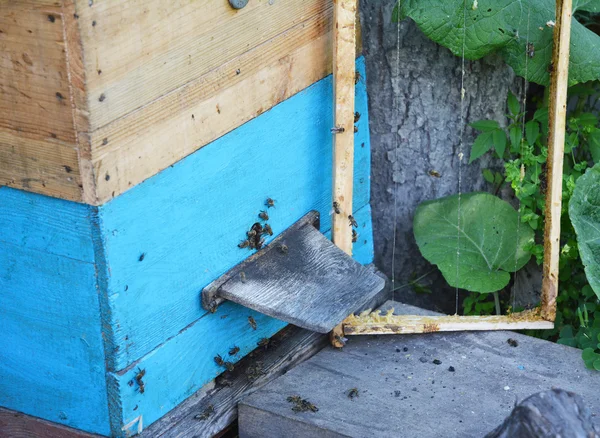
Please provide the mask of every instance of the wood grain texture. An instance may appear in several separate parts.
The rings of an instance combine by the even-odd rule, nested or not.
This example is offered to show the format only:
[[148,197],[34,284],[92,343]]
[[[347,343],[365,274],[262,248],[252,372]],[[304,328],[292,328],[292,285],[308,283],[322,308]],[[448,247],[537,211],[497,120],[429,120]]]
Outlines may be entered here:
[[568,82],[570,34],[572,15],[572,0],[556,0],[556,23],[554,28],[552,64],[554,68],[551,77],[549,100],[549,120],[547,174],[546,210],[544,236],[544,257],[541,302],[542,316],[549,321],[554,321],[556,314],[556,299],[558,294],[560,239],[560,225],[562,206],[563,165],[566,122],[566,109]]
[[[240,399],[254,392],[266,384],[312,356],[327,345],[327,339],[324,335],[291,326],[287,326],[273,337],[271,341],[273,346],[267,349],[260,347],[240,361],[233,373],[229,373],[216,383],[207,385],[200,393],[189,398],[142,433],[141,437],[170,437],[189,438],[201,436],[212,436],[222,431],[237,418],[237,404]],[[195,417],[203,413],[212,404],[215,413],[204,420],[199,420]],[[227,385],[221,383],[227,379]],[[259,371],[252,374],[253,369]]]
[[[107,289],[116,349],[109,361],[111,370],[121,370],[203,315],[205,311],[200,307],[199,293],[206,285],[249,256],[251,252],[237,246],[265,207],[266,197],[276,199],[275,207],[268,209],[272,228],[276,236],[310,210],[320,210],[323,231],[330,229],[331,191],[331,136],[329,130],[332,117],[331,76],[320,81],[265,113],[99,208],[101,230],[110,269]],[[354,195],[357,210],[368,203],[370,152],[367,120],[365,116],[355,141],[362,146],[356,148]],[[367,115],[365,82],[357,84],[357,110]],[[362,57],[356,64],[364,77],[364,62]]]
[[18,2],[2,0],[0,4],[0,83],[0,184],[74,200],[81,200],[81,181],[78,162],[77,138],[73,120],[71,89],[62,5],[61,1],[32,0]]
[[99,438],[101,435],[94,435],[53,423],[18,412],[0,408],[0,436],[7,438]]
[[[228,301],[219,306],[217,312],[213,314],[205,312],[203,316],[121,371],[109,373],[109,397],[113,404],[120,407],[114,411],[123,415],[119,419],[121,425],[131,424],[129,430],[136,431],[139,423],[135,420],[141,415],[145,428],[207,384],[225,369],[215,363],[214,358],[218,353],[227,361],[236,362],[255,348],[260,339],[271,336],[285,326],[283,322]],[[143,394],[139,393],[135,384],[130,387],[129,383],[141,369],[146,371],[144,376],[145,390]],[[372,242],[369,237],[368,243],[362,241],[355,252],[355,257],[371,256]],[[365,208],[355,214],[361,227],[370,221],[370,209]],[[235,346],[240,347],[240,351],[234,356],[228,356],[229,349]],[[257,324],[257,330],[253,330],[248,321],[248,316],[252,316]],[[123,426],[113,426],[113,430],[118,430]]]
[[[270,316],[307,329],[322,333],[326,333],[330,331],[350,314],[363,305],[384,288],[384,280],[368,270],[350,257],[310,224],[306,224],[298,229],[285,231],[259,254],[256,259],[240,268],[244,274],[243,279],[240,274],[232,277],[221,286],[219,296]],[[286,246],[286,252],[281,251],[281,244]]]
[[[105,380],[104,353],[101,332],[95,268],[93,264],[27,247],[20,246],[0,240],[0,323],[3,333],[0,343],[0,405],[5,407],[93,433],[108,433],[108,407]],[[2,234],[11,230],[2,229]]]

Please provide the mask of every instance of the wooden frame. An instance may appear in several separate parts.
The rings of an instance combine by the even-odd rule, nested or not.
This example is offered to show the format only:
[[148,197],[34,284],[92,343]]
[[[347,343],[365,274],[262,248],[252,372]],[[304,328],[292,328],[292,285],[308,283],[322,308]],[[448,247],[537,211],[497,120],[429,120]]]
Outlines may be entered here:
[[[551,83],[550,87],[547,173],[548,185],[546,200],[546,219],[545,226],[543,278],[540,308],[503,316],[434,316],[394,315],[393,309],[384,314],[364,312],[358,316],[351,315],[331,333],[331,343],[337,347],[343,346],[343,335],[428,333],[443,331],[550,329],[554,327],[558,286],[558,263],[560,247],[560,222],[562,190],[562,177],[566,116],[572,0],[556,0],[556,24],[554,28]],[[354,48],[354,40],[348,40],[343,32],[348,24],[344,19],[347,8],[355,7],[355,0],[334,0],[335,16],[334,79],[336,83],[335,103],[336,127],[348,127],[346,119],[353,106],[353,99],[347,95],[349,89],[345,84],[346,79],[347,52]],[[351,192],[345,182],[353,179],[346,168],[352,163],[344,160],[353,150],[352,139],[339,134],[336,138],[334,157],[334,200],[348,212],[345,202],[351,202]],[[349,230],[335,226],[335,219],[333,233],[335,243],[348,252],[346,237]],[[340,110],[342,106],[347,106],[345,111]]]

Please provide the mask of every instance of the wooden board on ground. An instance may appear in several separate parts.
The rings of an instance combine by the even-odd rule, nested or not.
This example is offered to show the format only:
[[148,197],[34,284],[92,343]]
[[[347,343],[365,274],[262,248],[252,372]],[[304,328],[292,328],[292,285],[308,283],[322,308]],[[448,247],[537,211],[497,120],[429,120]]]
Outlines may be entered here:
[[[585,369],[580,350],[511,332],[493,331],[473,333],[438,333],[426,335],[352,337],[342,350],[324,349],[315,356],[241,401],[239,411],[240,436],[268,438],[278,436],[295,437],[359,437],[370,436],[387,437],[412,436],[424,438],[445,437],[481,437],[495,428],[509,415],[516,402],[534,393],[556,387],[575,392],[580,395],[591,412],[594,424],[600,427],[600,401],[597,395],[597,376],[594,371]],[[295,404],[287,400],[295,395],[314,404],[319,411],[294,412]],[[396,303],[387,303],[404,313],[418,314],[420,309]],[[349,390],[358,389],[358,397],[349,398]]]
[[[266,247],[224,275],[224,283],[217,279],[216,296],[232,301],[259,312],[304,328],[322,333],[329,332],[349,315],[368,302],[385,287],[384,280],[353,259],[324,236],[313,224],[319,217],[319,212],[310,212],[280,235]],[[204,300],[210,308],[210,299]]]

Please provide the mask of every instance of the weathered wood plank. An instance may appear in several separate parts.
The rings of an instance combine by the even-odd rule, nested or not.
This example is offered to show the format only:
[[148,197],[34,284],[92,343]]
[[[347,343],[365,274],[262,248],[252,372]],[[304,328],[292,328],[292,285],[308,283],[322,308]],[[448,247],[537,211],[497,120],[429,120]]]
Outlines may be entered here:
[[[5,407],[93,433],[105,434],[109,433],[107,395],[105,377],[104,349],[101,334],[98,295],[96,288],[96,272],[94,264],[48,253],[31,247],[14,245],[0,240],[0,324],[3,334],[0,340],[0,405]],[[0,235],[11,233],[10,229],[0,228]],[[66,216],[65,225],[70,222]],[[55,232],[49,227],[49,233]]]
[[232,301],[270,316],[304,328],[326,334],[343,321],[346,316],[362,306],[383,289],[385,281],[355,261],[328,239],[311,224],[305,222],[299,227],[292,226],[275,239],[269,246],[262,250],[254,257],[233,270],[238,274],[232,276],[219,288],[218,296]]
[[541,303],[543,317],[551,321],[556,318],[556,300],[558,293],[558,279],[560,244],[560,227],[562,204],[563,165],[566,124],[566,111],[568,80],[570,40],[570,34],[572,15],[572,0],[556,0],[556,21],[553,37],[553,62],[554,70],[551,77],[549,100],[549,120],[547,174],[548,185],[546,199],[546,210],[544,236],[544,258]]
[[[118,347],[110,370],[122,369],[203,315],[198,294],[207,284],[246,258],[251,252],[237,246],[265,206],[267,196],[276,200],[275,207],[268,209],[272,228],[276,236],[310,210],[320,210],[323,231],[330,229],[331,191],[331,138],[329,127],[332,116],[331,77],[322,80],[145,182],[99,208],[103,238],[110,265],[108,293],[115,333],[114,345]],[[357,209],[368,204],[370,151],[367,120],[365,116],[356,138],[355,164],[354,201]],[[367,115],[365,83],[361,81],[357,86],[357,111]],[[356,66],[364,77],[364,61],[361,57]],[[293,129],[289,127],[289,120],[294,120]],[[172,216],[177,207],[177,217]]]
[[294,27],[280,35],[216,68],[198,79],[144,107],[91,133],[94,168],[98,190],[98,202],[102,203],[121,193],[196,150],[274,106],[327,75],[331,68],[329,48],[331,42],[329,30],[331,19],[329,12],[325,11]]
[[7,438],[97,438],[101,436],[86,433],[82,431],[70,428],[17,412],[6,409],[0,408],[0,436]]
[[272,2],[265,0],[251,2],[242,10],[235,10],[226,2],[203,0],[191,2],[179,0],[166,4],[160,0],[116,2],[89,2],[85,0],[77,0],[76,4],[80,22],[82,42],[84,47],[91,129],[94,130],[135,110],[201,76],[249,50],[258,46],[311,17],[331,8],[330,2],[323,0]]
[[[13,1],[1,0],[0,28],[2,32],[0,36],[0,184],[74,200],[81,200],[81,193],[76,138],[73,122],[71,95],[65,47],[63,15],[60,1]],[[65,168],[71,169],[68,173]]]
[[[200,436],[212,436],[220,432],[237,418],[237,404],[240,399],[254,392],[266,384],[312,356],[327,345],[327,336],[291,326],[287,326],[273,337],[269,348],[260,347],[240,361],[233,373],[226,373],[217,379],[217,383],[202,389],[202,393],[191,397],[143,432],[141,437],[171,437],[190,438]],[[215,412],[203,421],[193,417],[201,415],[211,404]]]

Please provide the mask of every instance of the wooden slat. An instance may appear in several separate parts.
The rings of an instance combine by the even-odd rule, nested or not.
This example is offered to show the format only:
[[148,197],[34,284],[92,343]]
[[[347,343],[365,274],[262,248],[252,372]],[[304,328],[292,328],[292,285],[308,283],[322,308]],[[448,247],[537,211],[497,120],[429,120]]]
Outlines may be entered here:
[[549,125],[548,144],[546,209],[544,239],[544,256],[542,290],[541,301],[542,315],[546,320],[554,321],[556,314],[556,299],[558,292],[558,278],[560,243],[560,226],[562,202],[562,189],[564,148],[566,124],[566,108],[568,81],[571,18],[572,12],[572,0],[556,0],[556,24],[554,29],[552,69],[549,99]]
[[[63,14],[60,1],[18,1],[0,0],[0,96],[0,184],[74,200],[81,200],[81,193],[75,128],[73,124],[72,104],[65,37]],[[73,171],[66,173],[67,167]]]
[[[327,333],[344,320],[345,317],[368,302],[382,290],[385,284],[384,280],[354,260],[337,247],[311,224],[313,218],[318,217],[318,212],[312,212],[285,231],[263,250],[233,269],[232,275],[224,274],[227,279],[219,288],[218,296],[273,317],[313,331]],[[285,245],[285,252],[280,248]]]
[[176,91],[165,96],[151,104],[92,133],[91,138],[94,168],[98,190],[97,203],[103,203],[132,187],[247,121],[255,117],[327,75],[331,70],[330,36],[331,12],[326,10],[260,46],[241,55]]
[[[331,7],[326,0],[279,1],[273,2],[266,0],[253,1],[241,10],[232,9],[228,1],[201,0],[195,1],[179,0],[166,3],[161,0],[130,0],[121,2],[77,0],[77,12],[80,18],[82,39],[84,47],[91,129],[94,130],[135,110],[201,76]],[[106,98],[99,101],[102,94]]]
[[377,311],[372,313],[366,312],[358,316],[352,315],[343,322],[343,331],[345,335],[401,334],[427,333],[461,331],[513,330],[534,329],[550,329],[554,328],[553,322],[545,320],[537,312],[528,311],[507,316],[430,316],[408,315],[395,315],[393,308],[382,314]]

